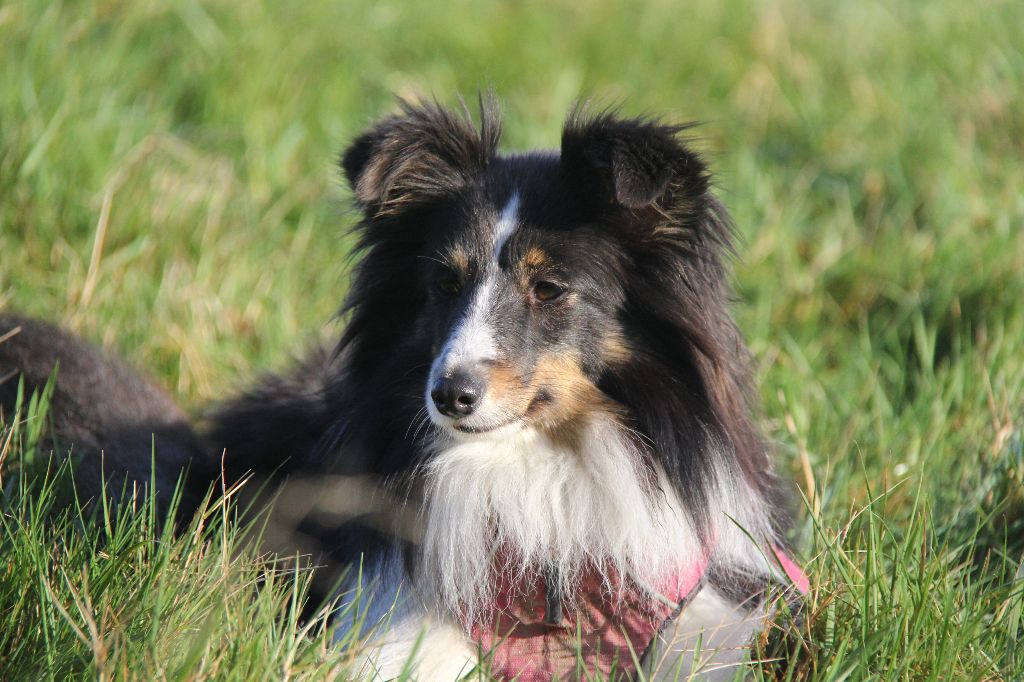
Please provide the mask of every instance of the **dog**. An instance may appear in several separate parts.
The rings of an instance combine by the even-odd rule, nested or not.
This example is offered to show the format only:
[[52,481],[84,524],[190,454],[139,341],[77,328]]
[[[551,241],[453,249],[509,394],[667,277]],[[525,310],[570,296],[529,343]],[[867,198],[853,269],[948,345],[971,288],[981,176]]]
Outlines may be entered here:
[[[400,102],[400,111],[368,128],[343,154],[339,162],[360,214],[356,265],[341,317],[346,323],[335,345],[316,349],[288,372],[265,377],[209,414],[200,436],[157,438],[158,466],[162,466],[161,441],[169,441],[171,472],[190,462],[190,479],[251,476],[278,483],[275,509],[282,548],[303,547],[323,567],[317,589],[338,599],[338,640],[361,628],[360,674],[388,680],[409,665],[418,679],[453,680],[480,665],[500,679],[538,680],[587,674],[731,678],[779,600],[807,590],[807,579],[792,560],[785,539],[792,518],[757,422],[748,350],[729,310],[733,231],[727,211],[713,194],[710,170],[683,138],[687,127],[578,107],[566,119],[559,150],[507,155],[498,151],[501,129],[497,105],[484,98],[478,119],[435,103]],[[0,374],[27,366],[36,344],[27,338],[19,361],[0,343]],[[112,447],[96,429],[108,420],[99,407],[88,412],[88,447]],[[133,424],[133,442],[143,442],[152,420]],[[360,566],[338,587],[337,576],[350,565]],[[78,356],[77,340],[67,338],[67,355]]]
[[207,458],[203,443],[193,429],[188,418],[168,393],[141,375],[126,362],[57,327],[13,313],[0,311],[0,420],[9,423],[21,398],[26,403],[33,394],[41,394],[49,382],[54,381],[48,416],[52,428],[41,445],[42,450],[60,453],[71,451],[79,461],[74,463],[76,487],[83,492],[83,501],[97,498],[105,490],[113,503],[120,503],[122,491],[137,494],[154,484],[157,506],[165,514],[171,507],[179,478],[186,477],[179,491],[182,520],[192,514],[201,502],[206,482],[214,477],[212,471],[199,473]]

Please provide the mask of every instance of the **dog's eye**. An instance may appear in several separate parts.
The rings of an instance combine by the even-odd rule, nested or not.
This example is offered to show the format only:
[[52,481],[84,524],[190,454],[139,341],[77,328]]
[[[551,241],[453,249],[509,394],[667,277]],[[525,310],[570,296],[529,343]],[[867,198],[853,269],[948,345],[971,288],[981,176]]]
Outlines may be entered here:
[[535,301],[543,303],[552,302],[560,298],[564,295],[565,291],[563,287],[555,283],[544,281],[540,281],[535,283],[531,292],[531,296]]
[[448,278],[438,282],[436,286],[439,292],[444,295],[451,297],[457,295],[462,289],[461,283],[456,278]]

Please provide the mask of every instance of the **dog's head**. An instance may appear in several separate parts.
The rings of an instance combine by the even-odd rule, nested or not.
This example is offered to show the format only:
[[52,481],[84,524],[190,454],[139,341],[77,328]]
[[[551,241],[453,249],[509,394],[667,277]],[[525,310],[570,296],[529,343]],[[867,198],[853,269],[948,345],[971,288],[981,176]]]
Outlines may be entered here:
[[528,426],[568,437],[581,417],[599,410],[617,414],[640,410],[619,377],[660,374],[649,388],[658,391],[666,377],[705,411],[724,413],[741,397],[723,395],[737,388],[729,378],[739,340],[725,310],[726,292],[722,255],[728,247],[729,228],[710,192],[706,165],[678,139],[682,128],[648,120],[574,111],[564,128],[560,153],[498,154],[499,126],[492,108],[482,105],[479,127],[468,116],[429,104],[403,104],[401,114],[384,120],[357,139],[343,156],[342,166],[365,218],[361,227],[365,256],[355,285],[351,339],[363,335],[365,356],[355,368],[392,363],[400,346],[430,369],[421,388],[433,424],[457,438],[499,437]]

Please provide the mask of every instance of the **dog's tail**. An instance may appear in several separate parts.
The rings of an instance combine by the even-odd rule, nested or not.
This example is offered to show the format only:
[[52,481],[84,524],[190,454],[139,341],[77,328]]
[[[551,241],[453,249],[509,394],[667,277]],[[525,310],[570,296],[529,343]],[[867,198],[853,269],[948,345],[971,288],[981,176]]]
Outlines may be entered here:
[[111,498],[118,499],[123,489],[147,490],[152,482],[161,512],[166,511],[180,479],[185,476],[178,516],[190,515],[200,501],[211,478],[211,462],[187,418],[171,397],[122,361],[55,326],[10,313],[0,312],[0,413],[6,421],[12,419],[22,380],[24,396],[42,389],[57,369],[49,413],[52,429],[47,430],[47,443],[58,455],[75,454],[75,483],[80,499],[97,499],[104,487]]

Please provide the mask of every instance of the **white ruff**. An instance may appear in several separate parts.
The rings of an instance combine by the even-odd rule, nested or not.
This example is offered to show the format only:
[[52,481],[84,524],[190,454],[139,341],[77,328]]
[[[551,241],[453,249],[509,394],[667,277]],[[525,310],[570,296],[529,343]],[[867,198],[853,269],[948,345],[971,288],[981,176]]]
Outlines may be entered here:
[[556,566],[566,600],[571,601],[584,567],[596,567],[606,579],[613,571],[647,585],[701,556],[700,544],[675,493],[662,476],[660,481],[643,465],[641,456],[618,425],[606,418],[595,418],[583,433],[578,450],[556,443],[536,431],[525,429],[503,439],[442,443],[424,469],[426,485],[425,530],[419,588],[435,605],[473,621],[483,617],[494,582],[493,558],[496,547],[511,548],[515,565],[501,568],[513,577],[546,565]]

